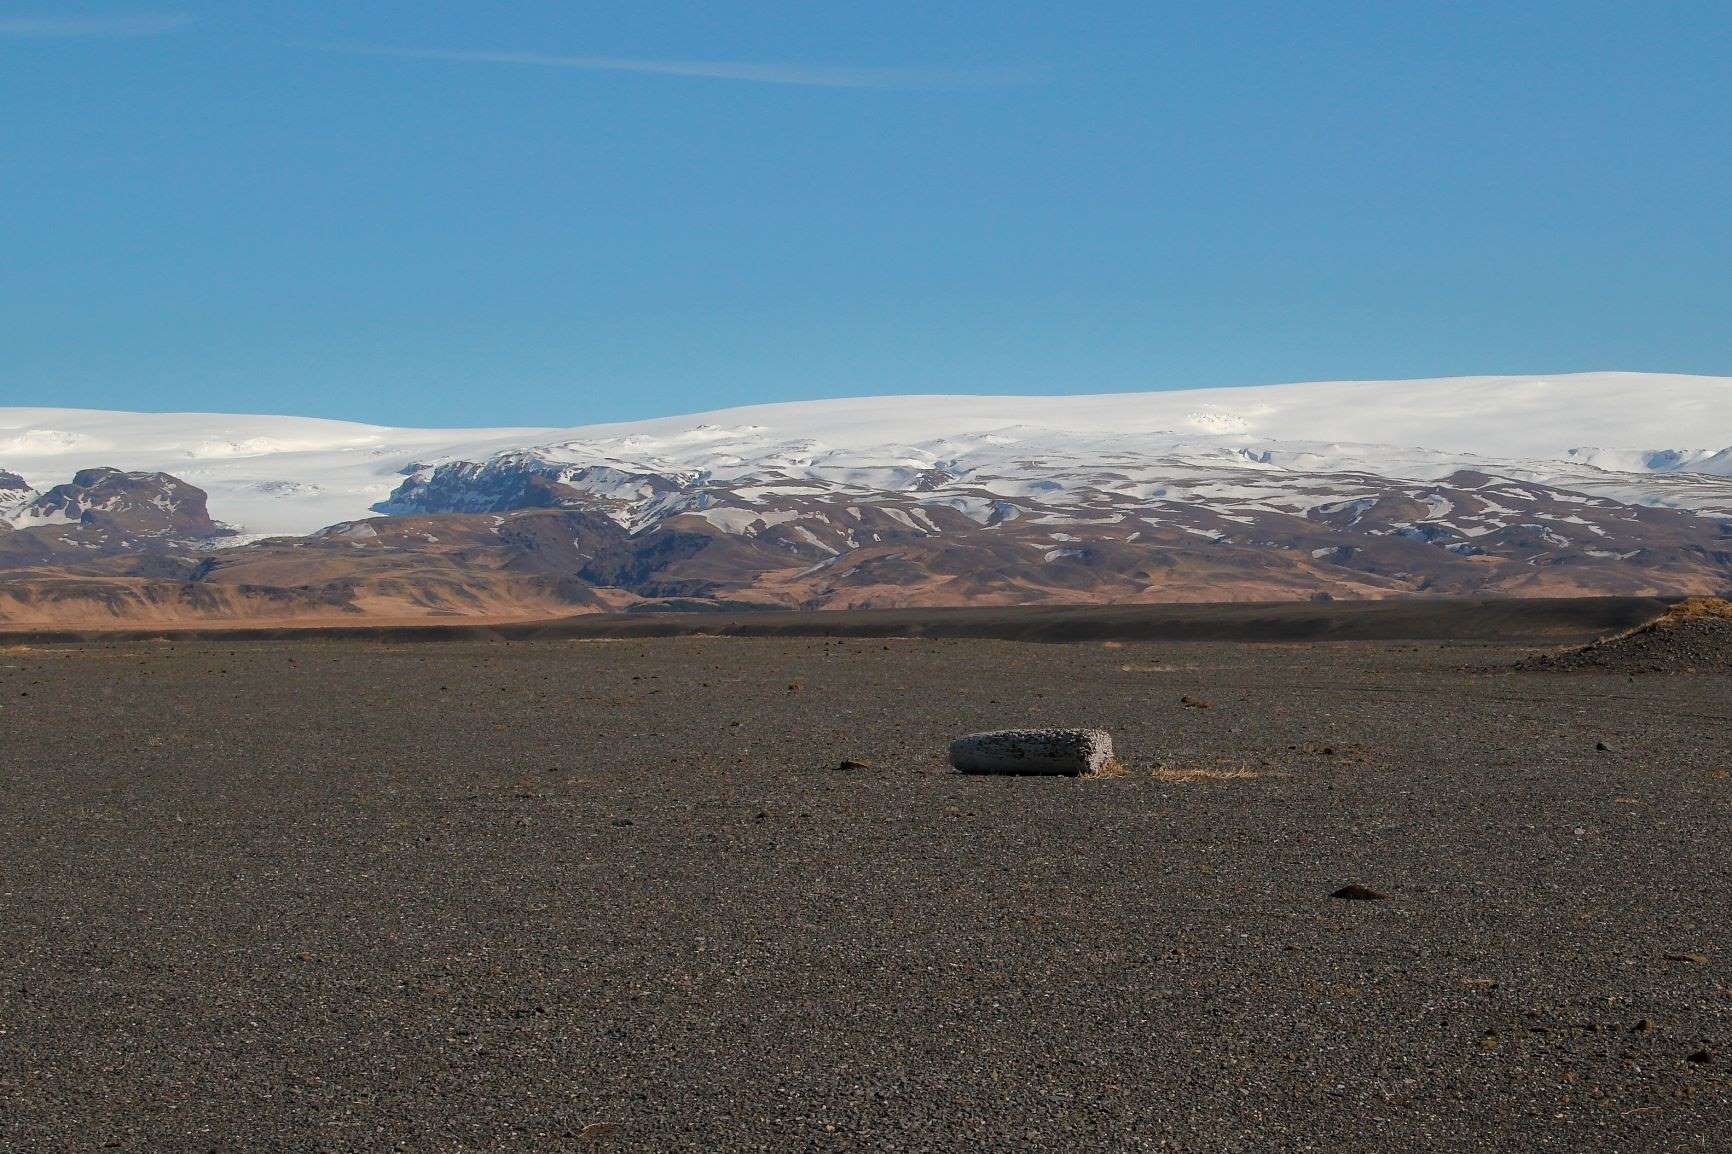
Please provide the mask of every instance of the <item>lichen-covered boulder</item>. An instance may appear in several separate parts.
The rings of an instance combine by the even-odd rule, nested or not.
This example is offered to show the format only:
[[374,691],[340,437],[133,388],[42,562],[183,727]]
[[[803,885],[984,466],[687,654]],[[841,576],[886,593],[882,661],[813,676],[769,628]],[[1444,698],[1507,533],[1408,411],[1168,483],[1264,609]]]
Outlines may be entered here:
[[954,740],[949,751],[951,764],[962,773],[990,774],[1078,776],[1099,773],[1113,758],[1112,739],[1106,731],[1097,729],[1027,729],[976,733]]

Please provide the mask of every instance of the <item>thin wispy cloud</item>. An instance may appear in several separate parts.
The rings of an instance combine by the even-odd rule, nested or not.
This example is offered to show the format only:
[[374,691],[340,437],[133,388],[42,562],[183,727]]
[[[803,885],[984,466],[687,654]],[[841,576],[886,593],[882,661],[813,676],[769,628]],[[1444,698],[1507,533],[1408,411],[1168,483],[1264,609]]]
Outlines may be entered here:
[[975,67],[872,67],[550,55],[538,53],[395,48],[330,45],[312,45],[320,50],[345,54],[458,63],[528,66],[581,71],[624,73],[810,87],[861,89],[926,89],[986,87],[1017,83],[1029,79],[1027,72],[1005,68]]
[[0,17],[0,37],[54,39],[147,37],[165,34],[190,25],[194,17],[184,13],[155,13],[149,14],[79,17],[55,16],[24,16]]

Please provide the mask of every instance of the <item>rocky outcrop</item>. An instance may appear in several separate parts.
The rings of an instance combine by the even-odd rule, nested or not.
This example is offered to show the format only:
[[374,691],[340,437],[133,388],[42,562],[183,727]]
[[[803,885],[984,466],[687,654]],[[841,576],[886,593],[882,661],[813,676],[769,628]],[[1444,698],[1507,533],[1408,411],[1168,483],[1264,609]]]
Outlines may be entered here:
[[57,485],[26,504],[17,516],[23,520],[47,525],[72,524],[116,533],[138,540],[151,538],[181,541],[207,540],[233,535],[232,530],[210,519],[205,492],[167,473],[126,472],[111,468],[95,468],[79,471],[68,484]]
[[534,453],[507,453],[484,462],[457,461],[433,467],[419,466],[375,510],[388,515],[503,512],[532,508],[577,507],[612,511],[635,509],[681,492],[688,478],[600,465],[574,466],[547,461]]
[[196,555],[234,532],[209,516],[204,491],[168,474],[127,472],[104,467],[79,471],[71,481],[38,493],[26,488],[15,474],[0,474],[0,501],[13,498],[3,511],[9,531],[0,536],[0,581],[17,578],[27,570],[32,576],[126,576],[181,580],[196,574]]
[[204,491],[166,473],[126,472],[106,467],[79,471],[71,481],[38,493],[29,490],[15,474],[0,474],[0,511],[14,531],[7,540],[15,564],[19,555],[49,556],[70,552],[90,558],[178,551],[233,536],[235,531],[211,519]]

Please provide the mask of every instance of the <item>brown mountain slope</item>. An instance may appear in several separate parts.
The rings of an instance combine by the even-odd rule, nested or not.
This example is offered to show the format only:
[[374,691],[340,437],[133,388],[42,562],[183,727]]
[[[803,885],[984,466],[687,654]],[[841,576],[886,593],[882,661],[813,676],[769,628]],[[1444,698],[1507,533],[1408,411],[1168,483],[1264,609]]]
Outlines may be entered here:
[[230,531],[210,519],[201,491],[169,475],[90,470],[40,496],[13,492],[12,528],[0,534],[0,624],[73,626],[218,622],[498,619],[646,609],[831,609],[1379,598],[1417,596],[1689,595],[1732,587],[1732,534],[1723,522],[1673,510],[1641,508],[1466,472],[1426,487],[1364,483],[1368,495],[1298,511],[1185,504],[1134,517],[1124,511],[968,516],[957,508],[784,495],[779,506],[709,507],[631,525],[575,489],[532,485],[522,490],[531,507],[502,511],[407,514],[339,524],[308,536],[215,548]]

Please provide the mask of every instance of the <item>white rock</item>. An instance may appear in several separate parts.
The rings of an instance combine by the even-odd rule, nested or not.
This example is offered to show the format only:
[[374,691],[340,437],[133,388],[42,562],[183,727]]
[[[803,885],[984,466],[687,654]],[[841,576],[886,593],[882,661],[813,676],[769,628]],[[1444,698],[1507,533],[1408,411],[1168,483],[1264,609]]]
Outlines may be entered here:
[[1028,729],[977,733],[954,740],[949,751],[951,764],[963,773],[1032,775],[1087,775],[1100,772],[1113,757],[1112,741],[1108,731],[1096,729]]

